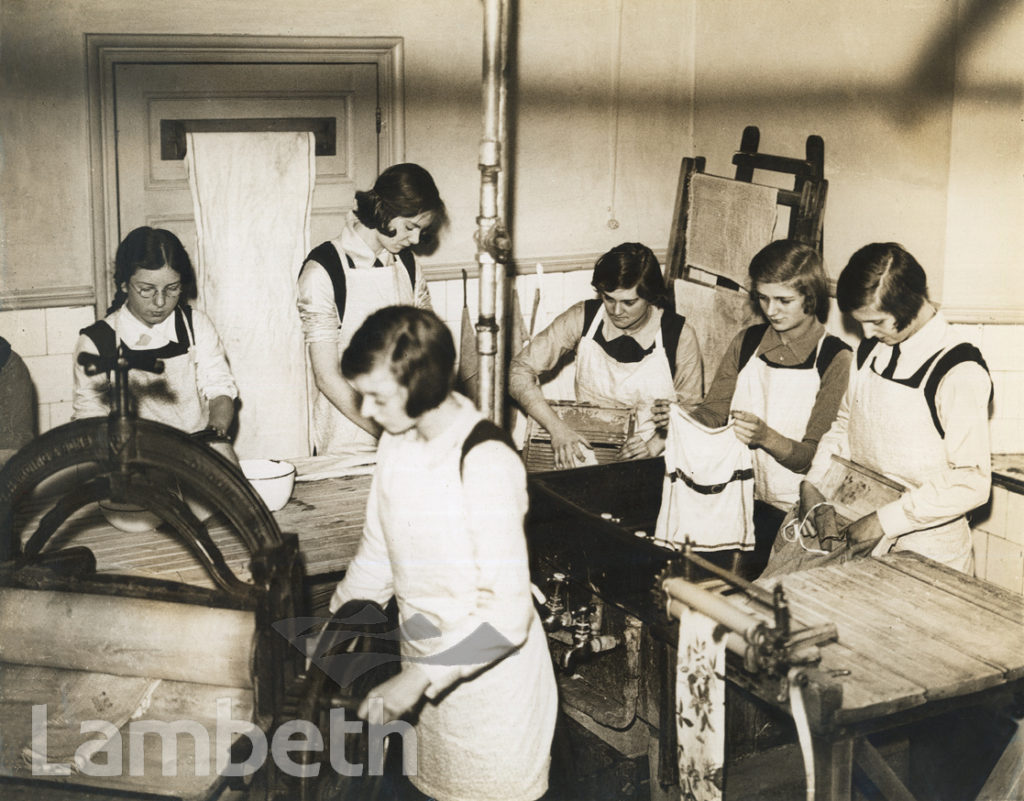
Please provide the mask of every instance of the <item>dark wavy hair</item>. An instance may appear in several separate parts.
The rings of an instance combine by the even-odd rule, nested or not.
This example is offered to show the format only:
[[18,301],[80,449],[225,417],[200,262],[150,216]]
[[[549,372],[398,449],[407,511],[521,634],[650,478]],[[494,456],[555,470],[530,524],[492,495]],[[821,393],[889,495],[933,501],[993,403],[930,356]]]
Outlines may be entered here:
[[107,312],[108,315],[122,306],[127,298],[127,285],[138,270],[158,270],[167,265],[181,277],[182,292],[178,299],[177,306],[185,306],[190,299],[196,298],[196,274],[187,252],[178,237],[170,231],[143,226],[132,230],[121,242],[116,250],[114,275],[115,297]]
[[643,244],[626,242],[614,247],[598,259],[593,270],[592,285],[599,293],[611,292],[622,289],[631,289],[635,287],[638,296],[648,302],[661,308],[668,307],[668,295],[660,264],[652,250]]
[[900,244],[891,242],[867,244],[853,254],[837,280],[837,299],[840,310],[847,313],[872,305],[893,316],[897,330],[903,330],[913,321],[928,300],[927,277],[924,270],[914,257]]
[[396,381],[409,390],[405,413],[413,419],[440,405],[453,389],[455,377],[455,346],[449,327],[431,311],[408,306],[387,306],[371,314],[354,334],[342,357],[341,364],[342,375],[349,380],[370,373],[378,364],[386,364]]
[[803,308],[804,314],[814,314],[821,323],[827,320],[829,308],[828,281],[821,256],[812,246],[793,240],[777,240],[762,248],[752,259],[749,267],[750,287],[750,296],[755,308],[759,308],[757,283],[790,283],[804,298]]
[[385,169],[378,177],[372,190],[355,192],[356,205],[354,212],[360,223],[387,236],[396,235],[391,223],[396,217],[413,218],[427,211],[433,215],[433,222],[422,235],[425,239],[444,224],[446,217],[446,209],[433,178],[427,170],[415,163],[400,163]]

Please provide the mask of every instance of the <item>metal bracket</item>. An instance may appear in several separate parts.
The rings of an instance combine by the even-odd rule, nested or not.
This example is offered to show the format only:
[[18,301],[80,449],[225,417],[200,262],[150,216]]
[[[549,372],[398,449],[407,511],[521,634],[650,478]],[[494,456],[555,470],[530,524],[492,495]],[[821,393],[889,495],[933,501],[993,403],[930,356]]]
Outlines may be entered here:
[[161,160],[179,160],[184,158],[187,150],[186,133],[215,132],[276,132],[311,131],[315,136],[315,156],[333,156],[337,154],[336,133],[336,117],[309,118],[297,117],[274,118],[183,119],[160,119],[160,134]]

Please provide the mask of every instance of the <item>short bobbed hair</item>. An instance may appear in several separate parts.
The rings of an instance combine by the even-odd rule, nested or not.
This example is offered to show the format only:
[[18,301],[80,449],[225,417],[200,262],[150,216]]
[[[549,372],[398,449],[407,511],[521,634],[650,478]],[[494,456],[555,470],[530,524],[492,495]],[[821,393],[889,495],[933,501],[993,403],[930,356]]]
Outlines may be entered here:
[[455,346],[449,327],[431,311],[408,306],[387,306],[371,314],[354,334],[342,357],[341,364],[342,375],[349,380],[370,373],[379,365],[386,365],[397,382],[409,391],[405,413],[411,418],[416,418],[441,404],[453,389],[455,372]]
[[873,305],[880,311],[893,316],[897,330],[903,330],[914,320],[928,299],[927,276],[918,261],[900,243],[870,243],[854,253],[837,280],[837,299],[839,307],[845,314]]
[[139,270],[158,270],[167,265],[181,277],[182,292],[177,302],[179,306],[187,305],[188,300],[196,297],[196,274],[192,263],[180,239],[168,230],[143,226],[135,229],[125,236],[116,250],[114,277],[115,297],[107,314],[123,305],[127,298],[126,285]]
[[424,237],[441,227],[446,218],[446,209],[433,178],[426,169],[416,163],[400,163],[387,168],[378,176],[372,190],[355,192],[356,205],[354,212],[360,223],[387,236],[395,236],[395,230],[391,224],[396,217],[413,218],[429,211],[434,217],[429,231],[424,231]]
[[598,259],[593,270],[592,285],[599,293],[635,288],[638,296],[653,305],[664,308],[668,305],[668,297],[660,263],[651,249],[643,244],[626,242],[614,247]]
[[829,308],[828,282],[821,256],[816,249],[804,243],[787,239],[772,242],[760,250],[753,258],[749,266],[750,295],[756,309],[758,305],[758,283],[789,284],[804,297],[803,310],[805,314],[813,314],[821,323],[827,320]]

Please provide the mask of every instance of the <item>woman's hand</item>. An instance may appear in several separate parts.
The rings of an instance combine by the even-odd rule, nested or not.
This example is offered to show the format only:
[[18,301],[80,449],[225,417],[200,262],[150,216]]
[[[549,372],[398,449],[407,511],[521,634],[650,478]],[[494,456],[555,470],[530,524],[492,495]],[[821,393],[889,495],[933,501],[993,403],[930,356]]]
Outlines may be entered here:
[[562,423],[551,431],[551,442],[554,455],[555,467],[559,469],[568,469],[576,467],[586,459],[583,449],[592,450],[591,446],[588,440],[566,424]]
[[763,446],[769,437],[770,429],[764,421],[752,413],[732,409],[731,414],[734,420],[734,431],[737,438],[743,443],[751,447]]
[[634,434],[626,440],[617,453],[616,458],[621,461],[655,457],[661,454],[665,448],[665,439],[657,434],[645,441],[640,435]]
[[669,408],[672,401],[668,399],[657,399],[653,402],[652,409],[652,419],[654,424],[657,429],[662,430],[666,430],[670,419]]
[[888,552],[895,543],[895,538],[887,537],[880,524],[877,513],[873,512],[854,521],[846,527],[845,532],[850,550],[855,553],[865,553],[870,549],[870,556],[881,556]]
[[[404,666],[400,673],[370,690],[359,706],[357,713],[358,717],[375,725],[382,725],[401,717],[419,703],[429,685],[429,680],[426,674],[414,665]],[[381,720],[370,720],[371,711],[376,713],[382,701],[383,716]]]
[[361,397],[341,374],[337,342],[313,342],[307,347],[316,387],[345,417],[374,437],[379,437],[382,429],[375,421],[364,416],[361,411]]
[[209,407],[208,428],[214,430],[219,437],[224,438],[231,426],[234,418],[234,400],[224,394],[210,400]]

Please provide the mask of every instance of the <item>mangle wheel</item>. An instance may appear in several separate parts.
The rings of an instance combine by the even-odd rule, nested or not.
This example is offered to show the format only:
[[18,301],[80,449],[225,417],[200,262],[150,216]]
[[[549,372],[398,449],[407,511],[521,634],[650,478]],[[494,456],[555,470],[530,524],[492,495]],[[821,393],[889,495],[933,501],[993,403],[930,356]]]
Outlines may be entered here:
[[[24,581],[74,592],[91,592],[97,565],[93,553],[76,545],[73,531],[64,537],[71,516],[103,498],[145,507],[162,519],[161,531],[178,542],[203,568],[213,586],[190,594],[172,589],[178,582],[127,574],[108,565],[105,577],[121,588],[115,594],[247,610],[255,617],[255,632],[251,665],[256,719],[268,735],[292,713],[303,675],[301,654],[287,638],[288,624],[303,612],[303,570],[295,534],[282,534],[276,521],[239,469],[229,460],[180,431],[156,422],[114,413],[108,418],[92,418],[72,422],[43,434],[14,455],[0,471],[0,575],[17,587]],[[203,521],[199,520],[184,499],[187,493],[215,511],[244,545],[248,555],[250,582],[235,574]],[[258,798],[276,798],[281,775],[270,764],[253,778]],[[59,476],[60,492],[42,495],[46,503],[32,515],[25,514],[25,507],[40,503],[33,490]],[[125,531],[122,542],[130,546],[134,534]],[[35,566],[45,567],[46,573],[31,573]]]
[[[197,559],[220,589],[233,593],[240,591],[240,580],[228,569],[216,544],[211,540],[205,526],[173,489],[181,486],[213,508],[218,509],[252,554],[281,544],[282,538],[276,522],[245,478],[230,461],[173,428],[148,420],[112,417],[78,420],[47,432],[13,456],[0,473],[0,520],[7,535],[0,538],[0,562],[20,556],[36,558],[70,516],[89,504],[105,499],[147,507],[159,516]],[[38,485],[72,467],[90,468],[90,474],[75,482],[44,515],[31,536],[18,525],[18,506]]]
[[[0,574],[43,563],[70,578],[96,571],[95,557],[84,561],[69,557],[76,549],[74,535],[62,537],[62,528],[77,511],[104,498],[147,507],[163,520],[162,530],[179,541],[205,570],[214,586],[212,592],[235,599],[228,605],[255,609],[259,627],[254,667],[257,689],[257,713],[270,737],[278,725],[294,718],[309,720],[329,734],[329,710],[340,701],[354,711],[364,693],[397,665],[369,670],[352,687],[340,688],[323,670],[303,671],[299,639],[291,621],[302,625],[305,604],[301,595],[304,575],[295,534],[282,534],[272,514],[235,464],[183,432],[159,423],[116,414],[109,417],[79,420],[51,430],[20,450],[0,471]],[[377,776],[348,777],[337,773],[324,760],[316,780],[296,780],[273,768],[257,773],[248,788],[249,798],[269,799],[296,798],[344,801],[387,797],[387,780]],[[186,490],[228,523],[251,555],[251,583],[236,576],[208,529],[183,498]],[[72,468],[85,468],[61,489],[66,491],[47,500],[41,517],[23,514],[36,488]],[[367,764],[368,745],[365,731],[345,741],[345,758],[352,764]],[[377,626],[355,627],[360,636],[351,644],[359,650],[373,649],[380,641],[374,636],[392,624],[380,620]],[[123,533],[124,542],[131,542],[132,533]]]

